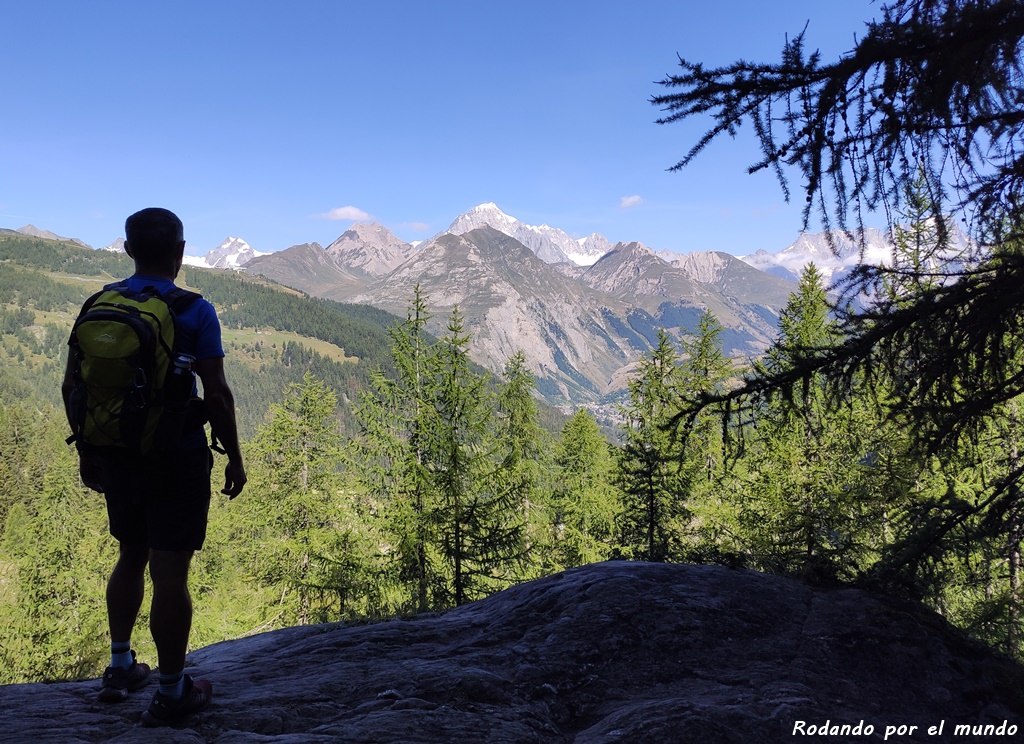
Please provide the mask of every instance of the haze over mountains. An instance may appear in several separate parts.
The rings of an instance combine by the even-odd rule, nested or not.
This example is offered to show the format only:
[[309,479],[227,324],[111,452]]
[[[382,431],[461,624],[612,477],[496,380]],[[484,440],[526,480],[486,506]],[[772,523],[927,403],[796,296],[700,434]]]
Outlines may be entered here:
[[[629,372],[641,354],[650,349],[662,327],[679,341],[693,334],[703,310],[711,310],[723,327],[724,352],[741,361],[761,354],[776,336],[779,311],[787,303],[800,270],[812,259],[828,278],[839,278],[861,259],[859,247],[851,241],[839,241],[839,256],[833,254],[824,235],[802,235],[796,243],[774,255],[761,250],[745,259],[718,252],[683,254],[657,252],[638,242],[613,244],[597,233],[578,240],[555,226],[531,226],[501,211],[494,203],[484,203],[455,218],[447,230],[416,246],[400,239],[379,223],[356,223],[326,248],[314,241],[271,253],[257,251],[241,238],[231,237],[202,257],[185,256],[188,265],[237,270],[257,274],[313,295],[345,302],[369,304],[403,316],[418,284],[433,314],[429,329],[441,336],[451,308],[458,304],[472,337],[472,353],[477,361],[498,373],[515,350],[524,350],[543,394],[551,402],[594,401],[623,390]],[[884,260],[890,253],[884,233],[869,231],[864,256],[869,261]],[[38,229],[27,225],[18,232],[37,235]],[[121,238],[106,249],[123,250]]]

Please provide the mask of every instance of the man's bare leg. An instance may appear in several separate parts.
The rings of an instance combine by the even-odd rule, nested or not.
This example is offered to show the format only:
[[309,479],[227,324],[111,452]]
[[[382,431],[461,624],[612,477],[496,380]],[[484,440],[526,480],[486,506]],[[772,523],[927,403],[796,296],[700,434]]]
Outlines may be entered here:
[[106,596],[110,635],[112,644],[121,644],[130,642],[132,634],[144,596],[144,575],[150,552],[147,546],[121,544],[119,550],[119,557],[108,582]]
[[153,583],[153,594],[150,617],[150,627],[157,650],[161,677],[179,674],[183,671],[192,619],[192,602],[188,587],[188,574],[193,551],[171,551],[151,550],[150,555],[150,572]]

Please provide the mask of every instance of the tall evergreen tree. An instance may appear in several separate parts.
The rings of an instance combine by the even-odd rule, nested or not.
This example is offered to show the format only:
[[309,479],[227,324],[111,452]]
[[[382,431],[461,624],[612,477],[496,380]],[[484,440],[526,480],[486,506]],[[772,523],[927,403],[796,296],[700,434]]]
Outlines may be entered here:
[[544,572],[558,571],[610,558],[615,545],[616,529],[621,509],[619,494],[612,484],[615,465],[611,446],[602,433],[594,417],[585,409],[580,408],[564,426],[555,457],[557,476],[553,485],[549,510],[549,546],[542,559]]
[[0,544],[0,682],[19,682],[46,679],[78,679],[102,671],[106,640],[105,571],[115,561],[115,549],[106,537],[105,503],[80,483],[77,454],[63,442],[67,423],[62,413],[48,406],[19,428],[18,436],[26,445],[21,463],[15,462],[15,470],[26,472],[28,487],[11,497]]
[[542,536],[543,524],[543,506],[540,502],[539,488],[542,466],[545,455],[542,439],[544,434],[538,422],[538,406],[534,396],[536,384],[533,374],[529,371],[525,354],[520,349],[506,363],[497,403],[499,417],[496,433],[498,468],[495,474],[495,488],[500,492],[507,493],[510,501],[520,511],[523,527],[524,557]]
[[259,517],[260,540],[252,552],[252,570],[261,579],[272,582],[293,594],[294,601],[283,603],[288,621],[301,625],[339,614],[336,586],[340,578],[331,574],[327,567],[339,564],[344,545],[342,535],[352,528],[340,520],[337,468],[340,460],[341,442],[335,415],[336,393],[307,371],[301,385],[290,385],[281,403],[271,406],[268,420],[258,431],[250,450],[256,488],[252,500]]
[[393,542],[390,552],[397,565],[399,583],[410,588],[411,606],[421,613],[431,608],[431,594],[442,582],[438,556],[433,548],[435,541],[434,523],[435,497],[428,464],[429,434],[434,426],[433,413],[435,349],[426,329],[430,316],[422,289],[417,285],[404,322],[390,328],[391,351],[396,377],[389,377],[379,370],[372,375],[369,388],[362,394],[356,414],[361,434],[349,446],[353,467],[368,490]]
[[625,441],[618,457],[616,481],[624,496],[624,510],[622,516],[622,547],[625,554],[649,561],[667,561],[680,551],[690,516],[685,503],[684,479],[669,424],[678,409],[680,394],[680,376],[677,350],[662,328],[655,348],[641,359],[635,375],[629,382],[630,403],[623,409]]
[[[677,441],[685,500],[693,516],[694,536],[681,557],[705,558],[716,555],[724,549],[731,550],[729,535],[735,532],[729,509],[722,498],[722,479],[725,473],[725,444],[723,440],[720,416],[708,410],[689,420],[686,431],[674,431]],[[696,334],[683,342],[684,359],[680,365],[680,390],[682,399],[696,399],[721,391],[732,373],[732,366],[723,351],[721,341],[722,327],[711,310],[705,310],[700,317]]]
[[507,488],[495,474],[493,455],[492,402],[487,391],[487,377],[473,372],[469,354],[470,337],[465,328],[463,316],[456,305],[449,317],[446,334],[437,345],[434,405],[435,429],[430,432],[430,465],[437,499],[436,526],[440,551],[451,576],[449,601],[458,605],[509,584],[515,561],[520,560],[523,517],[516,490]]
[[[871,519],[871,503],[859,485],[863,477],[863,464],[873,451],[874,422],[858,404],[836,401],[827,395],[827,381],[820,374],[796,382],[777,397],[766,400],[757,413],[756,432],[757,444],[747,465],[751,472],[746,499],[739,505],[755,560],[759,565],[816,578],[853,578],[865,565],[873,538],[867,524]],[[781,313],[779,337],[759,366],[760,374],[777,374],[798,366],[804,358],[832,347],[838,340],[836,325],[830,314],[823,278],[812,262],[802,271],[798,287]]]

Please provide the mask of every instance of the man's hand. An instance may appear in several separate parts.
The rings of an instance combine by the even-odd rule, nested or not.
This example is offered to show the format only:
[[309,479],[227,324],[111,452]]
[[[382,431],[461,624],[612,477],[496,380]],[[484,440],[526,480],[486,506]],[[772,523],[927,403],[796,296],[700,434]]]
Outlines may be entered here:
[[229,459],[228,463],[225,468],[225,487],[220,492],[229,496],[229,500],[232,500],[241,493],[247,481],[247,477],[241,460],[235,461]]

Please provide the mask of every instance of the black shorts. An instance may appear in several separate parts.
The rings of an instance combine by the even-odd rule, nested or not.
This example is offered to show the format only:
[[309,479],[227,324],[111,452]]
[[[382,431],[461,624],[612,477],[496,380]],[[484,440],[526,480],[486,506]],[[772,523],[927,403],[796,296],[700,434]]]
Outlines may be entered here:
[[211,490],[212,453],[205,447],[156,453],[142,458],[117,453],[94,456],[98,477],[104,489],[111,535],[125,545],[145,545],[152,549],[174,551],[201,550],[205,539]]

